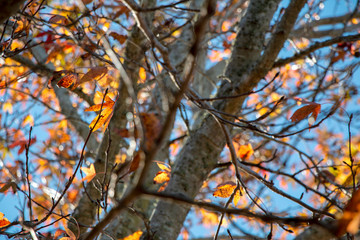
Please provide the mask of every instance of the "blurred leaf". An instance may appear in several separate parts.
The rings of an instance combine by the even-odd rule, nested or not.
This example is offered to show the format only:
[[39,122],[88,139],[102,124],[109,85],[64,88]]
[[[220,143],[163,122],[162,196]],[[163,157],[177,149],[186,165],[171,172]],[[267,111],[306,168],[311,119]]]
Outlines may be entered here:
[[82,177],[82,181],[86,181],[86,179],[89,183],[96,175],[96,171],[95,168],[93,164],[91,164],[89,168],[83,167],[81,167],[81,169],[85,174],[86,175],[83,179]]
[[233,181],[230,181],[226,182],[217,186],[216,189],[216,190],[213,194],[213,196],[218,197],[225,198],[230,197],[236,187],[236,183],[232,182]]
[[139,231],[136,232],[124,238],[118,240],[139,240],[143,232],[139,230]]
[[347,232],[351,234],[355,234],[357,233],[359,229],[360,219],[360,189],[359,189],[354,192],[352,197],[348,203],[345,208],[342,216],[338,221],[338,227],[336,233],[338,237],[342,236],[343,235]]

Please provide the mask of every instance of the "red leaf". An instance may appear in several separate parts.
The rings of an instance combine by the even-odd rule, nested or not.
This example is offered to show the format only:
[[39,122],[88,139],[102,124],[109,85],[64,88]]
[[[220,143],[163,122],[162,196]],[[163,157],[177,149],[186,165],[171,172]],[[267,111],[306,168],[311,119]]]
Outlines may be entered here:
[[[313,102],[308,102],[309,104],[305,106],[302,107],[296,111],[295,112],[290,119],[293,122],[301,121],[302,120],[309,116],[311,113],[312,115],[310,116],[314,118],[314,121],[316,121],[317,117],[321,110],[321,105]],[[311,126],[310,122],[309,121],[309,126]]]

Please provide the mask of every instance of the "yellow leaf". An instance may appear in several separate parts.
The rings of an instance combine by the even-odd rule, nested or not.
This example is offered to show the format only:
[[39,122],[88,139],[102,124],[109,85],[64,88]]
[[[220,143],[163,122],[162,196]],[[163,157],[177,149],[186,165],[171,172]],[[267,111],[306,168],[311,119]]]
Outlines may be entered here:
[[3,104],[3,110],[4,112],[8,112],[8,113],[12,114],[13,112],[12,104],[9,102],[7,102]]
[[96,172],[93,164],[91,164],[90,167],[91,168],[81,167],[81,169],[85,174],[86,175],[83,179],[82,177],[82,181],[84,181],[88,180],[89,183],[96,175]]
[[243,145],[239,146],[239,148],[237,150],[237,154],[240,158],[244,160],[248,160],[253,154],[254,152],[251,144],[249,142],[247,145]]
[[159,171],[156,175],[153,180],[154,180],[154,184],[159,183],[157,184],[167,182],[170,180],[170,176],[169,172],[161,171]]
[[143,232],[139,230],[139,231],[136,232],[124,238],[118,240],[139,240]]
[[169,167],[164,164],[166,163],[157,162],[158,167],[162,170],[164,171],[171,172],[171,169],[169,165]]
[[[113,110],[115,103],[110,97],[105,96],[105,101],[103,105],[99,104],[94,105],[84,110],[85,111],[100,111],[102,105],[102,112],[97,115],[90,124],[89,127],[90,128],[94,131],[98,130],[100,127],[104,126],[104,131],[105,131],[108,125],[113,114]],[[101,118],[98,120],[99,116]],[[96,127],[95,125],[96,123]]]
[[240,199],[241,195],[240,196],[240,191],[238,190],[237,189],[233,199],[234,206],[236,207]]
[[226,198],[231,196],[231,195],[236,187],[236,184],[234,182],[230,181],[219,185],[216,187],[216,191],[213,194],[213,196],[218,197]]
[[146,81],[146,72],[144,68],[142,66],[141,68],[140,66],[139,71],[140,82],[143,83]]
[[34,124],[34,117],[33,119],[32,115],[27,115],[24,120],[22,124],[22,127],[26,126],[28,124],[31,126],[35,125]]

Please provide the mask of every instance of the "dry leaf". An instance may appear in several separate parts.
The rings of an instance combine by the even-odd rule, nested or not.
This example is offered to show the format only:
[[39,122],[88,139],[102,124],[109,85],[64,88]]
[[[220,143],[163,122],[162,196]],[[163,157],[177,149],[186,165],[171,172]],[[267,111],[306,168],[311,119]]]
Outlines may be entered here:
[[145,159],[143,158],[145,157],[143,152],[142,151],[140,152],[135,153],[134,157],[129,168],[128,174],[129,173],[130,173],[137,170],[139,166],[141,160]]
[[60,24],[64,25],[68,24],[68,21],[66,17],[59,15],[55,15],[53,16],[49,19],[49,23],[56,24]]
[[74,73],[68,73],[62,78],[58,81],[57,86],[59,87],[68,88],[74,85],[78,82],[79,76],[78,78],[78,74]]
[[96,171],[95,168],[93,164],[91,164],[89,168],[83,167],[81,167],[81,169],[85,174],[86,175],[83,179],[82,177],[82,181],[86,181],[86,179],[89,183],[96,175]]
[[313,102],[307,102],[309,101],[300,100],[304,103],[306,103],[309,105],[304,106],[297,110],[295,112],[290,119],[293,122],[301,121],[302,120],[309,116],[311,114],[312,114],[309,120],[309,126],[310,126],[316,121],[317,117],[321,110],[321,105]]
[[213,194],[213,196],[218,197],[226,198],[231,196],[231,195],[236,187],[236,183],[230,181],[219,185],[216,187],[216,191]]
[[127,37],[126,35],[121,35],[115,32],[111,32],[109,35],[115,39],[121,44],[122,44],[126,41]]
[[108,70],[106,67],[96,67],[92,68],[81,78],[77,84],[81,84],[90,81],[95,80],[99,80],[105,76],[107,74]]

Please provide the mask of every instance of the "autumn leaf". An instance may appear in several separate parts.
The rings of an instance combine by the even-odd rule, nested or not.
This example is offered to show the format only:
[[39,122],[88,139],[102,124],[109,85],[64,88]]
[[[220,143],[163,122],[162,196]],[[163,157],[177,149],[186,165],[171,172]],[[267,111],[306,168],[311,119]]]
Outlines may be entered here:
[[106,67],[93,67],[77,82],[77,85],[90,81],[94,80],[98,80],[102,78],[107,74],[108,70]]
[[11,181],[12,182],[9,182],[3,185],[0,189],[0,193],[6,193],[9,188],[11,187],[13,193],[16,193],[17,191],[17,186],[15,182]]
[[[20,149],[18,150],[18,154],[21,154],[25,149],[25,147],[29,142],[28,140],[18,140],[14,142],[8,146],[10,149],[14,148],[18,146],[20,146]],[[31,144],[32,144],[36,142],[36,137],[35,137],[30,140],[30,145]]]
[[230,181],[223,183],[219,185],[216,187],[216,191],[213,194],[213,196],[218,197],[225,198],[230,197],[236,187],[236,183],[232,182],[233,181]]
[[34,120],[33,116],[29,114],[29,115],[26,116],[22,123],[22,127],[24,127],[28,124],[31,126],[35,125],[34,124]]
[[144,68],[142,66],[141,68],[140,66],[139,71],[140,82],[143,83],[146,81],[146,72]]
[[137,170],[140,164],[140,161],[144,159],[144,157],[145,157],[143,152],[142,151],[140,152],[136,152],[134,155],[134,157],[130,165],[128,173],[130,173]]
[[240,199],[241,195],[240,190],[236,190],[236,192],[233,199],[234,206],[236,207]]
[[68,73],[58,81],[57,86],[59,87],[68,88],[75,85],[78,81],[79,77],[78,78],[78,74],[74,73]]
[[10,114],[14,113],[13,112],[12,104],[9,102],[5,102],[7,103],[4,103],[2,108],[3,110],[3,112],[8,112]]
[[127,36],[125,35],[121,35],[115,32],[111,32],[109,35],[115,39],[121,44],[125,43],[125,42],[127,38]]
[[58,240],[76,240],[77,238],[73,232],[68,228],[65,226],[65,228],[64,226],[65,230],[69,237],[63,237]]
[[251,144],[249,143],[246,145],[240,145],[237,150],[237,155],[243,160],[247,160],[253,155],[254,151]]
[[49,23],[55,24],[59,24],[64,25],[68,24],[68,21],[66,17],[59,15],[55,15],[53,16],[49,19]]
[[[100,111],[102,108],[102,112],[99,113],[93,120],[88,127],[93,130],[91,131],[97,131],[100,127],[104,126],[104,131],[105,131],[108,125],[113,114],[113,110],[115,103],[110,97],[106,96],[105,95],[105,100],[103,104],[97,104],[85,109],[84,111]],[[100,119],[98,121],[98,119],[100,115]],[[96,122],[96,127],[95,125]]]
[[351,234],[355,234],[358,232],[360,223],[360,189],[359,189],[354,192],[352,197],[348,203],[345,208],[342,216],[338,221],[338,227],[336,233],[337,236],[339,237],[343,235],[347,232]]
[[310,126],[316,122],[317,117],[321,110],[321,105],[314,102],[309,102],[301,99],[302,103],[306,103],[308,104],[304,106],[295,111],[295,113],[291,116],[290,120],[293,122],[297,122],[302,120],[309,116],[311,114],[310,118],[309,119],[309,126]]
[[81,169],[85,174],[86,175],[83,179],[82,177],[82,181],[86,181],[86,179],[89,183],[96,175],[96,171],[95,168],[93,164],[91,164],[89,168],[83,167],[81,167]]
[[[140,113],[140,118],[142,119],[145,141],[145,146],[147,150],[149,150],[155,141],[159,134],[161,130],[161,124],[160,120],[157,115],[158,114],[152,113]],[[125,138],[127,138],[131,136],[131,135],[128,129],[117,129],[116,132],[121,136]],[[137,138],[139,137],[139,133],[136,127],[135,126],[134,133],[134,137]]]
[[157,173],[153,180],[154,184],[159,184],[166,183],[160,187],[158,191],[159,192],[164,191],[167,186],[170,179],[171,173],[171,168],[170,166],[166,166],[164,163],[158,162],[157,163],[158,167],[162,170]]
[[11,222],[6,218],[5,218],[3,213],[1,211],[0,213],[0,228],[6,227],[7,226],[11,224]]
[[139,231],[136,232],[124,238],[118,240],[139,240],[143,232],[139,230]]

